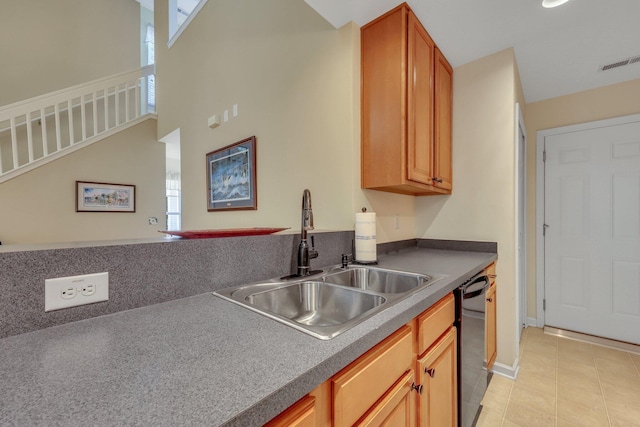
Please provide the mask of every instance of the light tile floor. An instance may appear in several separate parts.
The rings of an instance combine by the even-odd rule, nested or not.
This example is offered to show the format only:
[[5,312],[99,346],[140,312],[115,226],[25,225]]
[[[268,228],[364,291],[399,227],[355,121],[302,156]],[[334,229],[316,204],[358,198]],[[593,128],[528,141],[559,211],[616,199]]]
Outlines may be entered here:
[[621,427],[640,426],[640,355],[635,354],[545,334],[542,329],[530,327],[525,330],[522,339],[519,373],[515,381],[496,375],[492,379],[483,401],[483,408],[477,426],[482,427],[502,426],[507,427],[583,426],[588,427],[611,426]]

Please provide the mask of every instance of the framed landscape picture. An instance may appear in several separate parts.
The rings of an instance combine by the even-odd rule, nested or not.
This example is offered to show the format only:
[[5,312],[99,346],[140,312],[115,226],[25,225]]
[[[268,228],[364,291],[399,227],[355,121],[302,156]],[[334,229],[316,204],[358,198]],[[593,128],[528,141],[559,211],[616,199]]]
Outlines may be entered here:
[[130,185],[77,181],[76,181],[76,212],[135,212],[135,185]]
[[206,154],[207,180],[207,201],[208,211],[243,210],[257,210],[256,155],[256,138],[253,136],[241,141]]

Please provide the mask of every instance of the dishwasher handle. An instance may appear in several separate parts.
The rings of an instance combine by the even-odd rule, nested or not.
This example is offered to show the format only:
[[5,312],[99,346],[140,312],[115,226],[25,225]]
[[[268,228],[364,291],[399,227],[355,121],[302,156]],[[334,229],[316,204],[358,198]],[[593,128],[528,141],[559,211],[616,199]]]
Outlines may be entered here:
[[[477,277],[473,279],[468,283],[462,286],[462,293],[463,299],[470,299],[485,294],[490,286],[490,281],[487,275],[483,275]],[[469,290],[474,284],[484,282],[484,285],[480,288]]]

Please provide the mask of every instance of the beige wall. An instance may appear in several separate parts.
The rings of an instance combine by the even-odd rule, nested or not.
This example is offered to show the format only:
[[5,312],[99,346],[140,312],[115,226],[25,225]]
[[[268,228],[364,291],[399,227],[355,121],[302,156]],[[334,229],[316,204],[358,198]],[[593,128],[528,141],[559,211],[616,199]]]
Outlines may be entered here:
[[[20,244],[141,238],[159,236],[158,230],[163,228],[165,204],[164,199],[164,144],[156,142],[156,120],[147,120],[139,124],[104,140],[100,141],[32,171],[0,184],[0,240],[4,244]],[[136,185],[136,213],[75,213],[75,180]],[[147,219],[153,215],[159,219],[159,225],[150,226]]]
[[134,0],[68,0],[40,1],[3,1],[0,16],[0,51],[2,55],[0,70],[1,87],[0,94],[0,106],[8,104],[81,83],[139,67],[139,47],[140,5]]
[[[164,145],[156,141],[156,120],[149,120],[134,127],[30,172],[0,184],[0,240],[4,244],[18,244],[158,237],[157,229],[164,228]],[[0,51],[2,55],[0,70],[0,106],[139,67],[140,62],[140,4],[134,0],[58,0],[41,2],[31,1],[5,2],[0,13]],[[75,180],[137,184],[137,214],[75,213]],[[160,222],[155,226],[148,226],[148,216],[156,216]],[[0,145],[6,148],[6,132],[0,136]],[[38,150],[39,133],[35,132],[34,139]],[[63,127],[61,131],[64,142],[68,131]],[[49,133],[55,129],[48,123]],[[56,139],[49,134],[50,143]]]
[[453,116],[453,164],[454,172],[453,193],[449,196],[433,196],[416,198],[416,236],[424,238],[488,241],[498,242],[498,262],[497,266],[498,282],[498,362],[511,367],[517,358],[515,284],[515,224],[514,167],[515,103],[522,99],[513,49],[507,49],[474,62],[458,67],[454,71]]
[[[364,206],[379,213],[378,242],[414,237],[413,218],[413,197],[361,191],[359,180],[360,121],[359,116],[359,29],[352,23],[337,31],[303,1],[274,0],[267,2],[243,0],[222,0],[207,3],[172,47],[167,49],[167,7],[164,1],[156,4],[156,46],[158,93],[158,133],[161,137],[179,127],[181,133],[183,229],[267,226],[291,227],[296,232],[300,226],[300,202],[303,190],[308,187],[312,194],[316,229],[353,229],[354,213]],[[205,154],[211,151],[251,136],[257,137],[258,211],[207,212]],[[215,129],[207,127],[207,118],[231,108],[234,103],[239,105],[239,116]],[[396,213],[400,218],[400,230],[394,227]]]
[[640,113],[640,79],[630,81],[529,104],[526,107],[525,120],[527,132],[527,219],[527,280],[528,290],[527,294],[528,316],[532,318],[536,317],[536,210],[536,133],[541,130],[598,120]]

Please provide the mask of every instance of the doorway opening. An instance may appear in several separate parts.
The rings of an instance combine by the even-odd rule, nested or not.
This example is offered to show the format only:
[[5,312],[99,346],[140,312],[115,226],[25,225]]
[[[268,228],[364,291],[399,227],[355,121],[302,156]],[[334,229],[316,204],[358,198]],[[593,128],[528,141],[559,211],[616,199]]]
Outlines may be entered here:
[[180,129],[178,128],[160,140],[165,143],[166,149],[165,159],[166,163],[166,230],[171,231],[177,231],[181,229],[181,176]]

